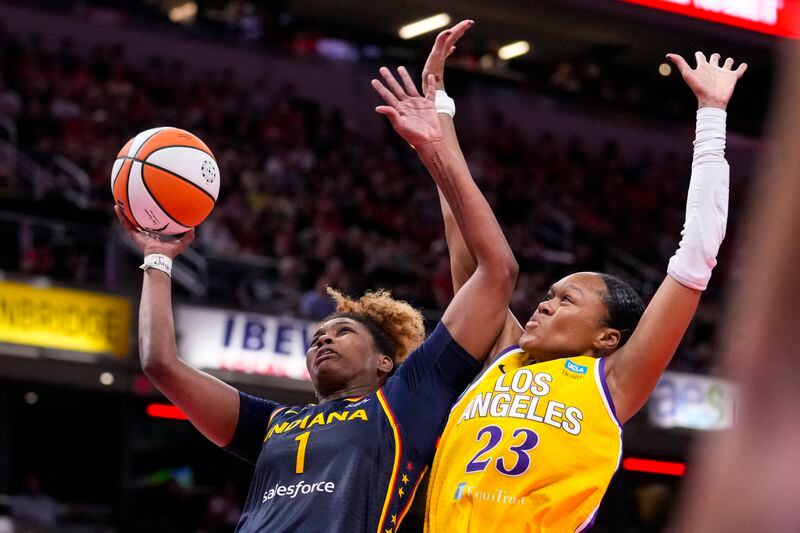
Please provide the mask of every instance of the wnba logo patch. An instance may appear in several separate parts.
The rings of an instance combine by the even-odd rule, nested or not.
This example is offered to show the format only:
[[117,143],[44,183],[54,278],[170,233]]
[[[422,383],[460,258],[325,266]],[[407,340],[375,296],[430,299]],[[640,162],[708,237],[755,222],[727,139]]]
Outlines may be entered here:
[[466,482],[462,482],[457,485],[457,488],[453,498],[453,500],[460,500],[464,494],[464,490],[466,486]]
[[575,363],[568,359],[567,359],[564,366],[569,371],[581,374],[586,374],[588,370],[588,366],[579,365]]

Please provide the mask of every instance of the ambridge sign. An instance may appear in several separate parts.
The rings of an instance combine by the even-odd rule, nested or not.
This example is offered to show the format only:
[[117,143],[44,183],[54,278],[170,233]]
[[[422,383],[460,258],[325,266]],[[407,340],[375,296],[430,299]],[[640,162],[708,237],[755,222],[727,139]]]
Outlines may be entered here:
[[29,346],[120,356],[128,355],[131,314],[130,305],[126,299],[109,295],[59,288],[44,288],[18,283],[0,282],[0,342]]
[[732,26],[763,33],[792,38],[800,38],[800,3],[796,0],[621,0],[627,3],[636,4]]

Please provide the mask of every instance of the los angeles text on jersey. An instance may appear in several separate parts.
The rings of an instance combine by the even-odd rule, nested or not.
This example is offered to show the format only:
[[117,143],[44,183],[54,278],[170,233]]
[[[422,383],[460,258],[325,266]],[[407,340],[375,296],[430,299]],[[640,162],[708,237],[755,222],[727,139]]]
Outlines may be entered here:
[[512,374],[503,374],[499,376],[492,391],[477,394],[469,403],[459,419],[458,423],[478,417],[525,419],[550,425],[562,429],[569,434],[576,435],[580,433],[583,414],[579,408],[552,400],[543,401],[543,397],[549,394],[553,378],[550,374],[543,372],[536,373],[529,369],[523,367]]

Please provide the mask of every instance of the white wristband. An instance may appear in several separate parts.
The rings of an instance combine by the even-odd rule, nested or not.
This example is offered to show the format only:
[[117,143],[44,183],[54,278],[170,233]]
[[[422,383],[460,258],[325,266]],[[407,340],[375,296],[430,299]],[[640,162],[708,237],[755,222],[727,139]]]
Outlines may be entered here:
[[151,268],[162,271],[171,277],[172,265],[173,262],[171,258],[162,254],[149,254],[144,257],[144,261],[140,268],[145,271]]
[[442,113],[447,114],[451,117],[454,117],[456,111],[454,99],[450,98],[444,90],[435,90],[435,105],[437,113]]

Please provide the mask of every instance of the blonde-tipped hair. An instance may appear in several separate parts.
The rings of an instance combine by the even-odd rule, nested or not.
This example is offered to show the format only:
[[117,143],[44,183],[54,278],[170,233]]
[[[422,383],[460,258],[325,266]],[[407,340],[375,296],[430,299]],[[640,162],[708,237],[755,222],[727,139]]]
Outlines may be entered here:
[[391,355],[396,363],[400,363],[416,348],[423,342],[425,333],[422,314],[405,301],[394,299],[389,291],[382,289],[375,291],[368,291],[362,296],[355,300],[334,289],[327,287],[327,293],[335,300],[337,313],[358,315],[368,320],[390,340],[396,352]]

